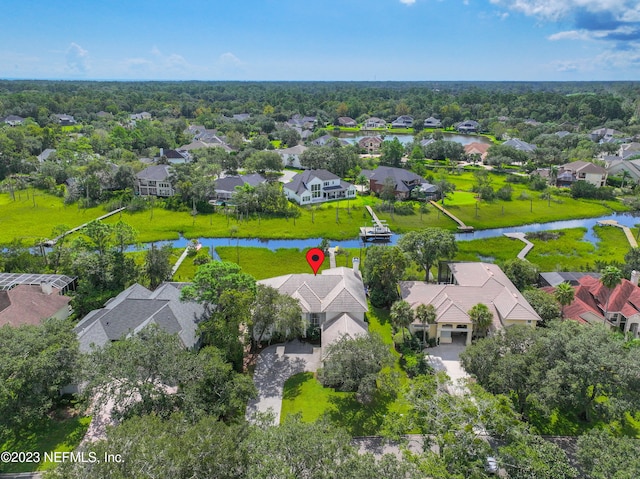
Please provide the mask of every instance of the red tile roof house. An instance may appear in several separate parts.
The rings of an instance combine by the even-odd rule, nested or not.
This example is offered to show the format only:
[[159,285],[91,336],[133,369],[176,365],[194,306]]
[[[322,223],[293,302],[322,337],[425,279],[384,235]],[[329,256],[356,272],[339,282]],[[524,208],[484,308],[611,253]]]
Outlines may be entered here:
[[[624,333],[629,333],[636,338],[640,337],[640,287],[636,284],[640,277],[640,273],[634,272],[631,277],[634,282],[625,279],[612,290],[604,286],[598,279],[591,276],[584,276],[578,280],[578,285],[574,287],[575,294],[573,302],[564,308],[564,317],[586,324],[601,324],[605,323],[604,317],[606,308],[607,324],[612,328],[616,327]],[[541,288],[548,292],[555,291],[552,287]]]

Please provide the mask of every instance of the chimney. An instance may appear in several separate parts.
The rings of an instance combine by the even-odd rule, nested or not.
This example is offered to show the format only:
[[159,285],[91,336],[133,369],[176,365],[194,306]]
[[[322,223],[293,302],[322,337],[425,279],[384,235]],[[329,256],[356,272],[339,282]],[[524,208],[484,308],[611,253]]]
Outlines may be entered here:
[[633,270],[631,273],[631,280],[630,280],[634,285],[638,286],[640,278],[640,272]]
[[53,291],[52,286],[52,284],[46,281],[41,281],[40,286],[41,284],[41,289],[43,294],[47,295],[51,295]]
[[352,259],[353,271],[357,273],[359,272],[359,267],[360,259],[357,257],[353,257]]

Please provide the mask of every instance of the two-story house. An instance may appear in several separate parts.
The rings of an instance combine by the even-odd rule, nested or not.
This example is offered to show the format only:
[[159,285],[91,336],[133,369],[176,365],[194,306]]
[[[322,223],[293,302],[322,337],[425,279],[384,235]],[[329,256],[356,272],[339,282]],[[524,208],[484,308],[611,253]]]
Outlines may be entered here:
[[412,190],[421,186],[422,184],[427,183],[425,179],[414,173],[406,169],[385,166],[381,166],[373,170],[368,170],[364,169],[360,172],[370,180],[369,190],[377,194],[381,194],[387,182],[393,182],[394,186],[394,192],[397,199],[400,200],[409,198]]
[[576,161],[559,166],[557,177],[557,186],[562,187],[562,186],[569,187],[576,181],[585,181],[592,184],[598,188],[606,185],[607,175],[607,170],[602,167],[586,161]]
[[136,174],[135,193],[142,196],[147,196],[168,197],[173,196],[175,192],[169,180],[171,173],[171,167],[168,165],[153,165],[148,167]]
[[480,125],[477,121],[473,120],[465,120],[465,121],[458,123],[455,127],[458,132],[463,133],[475,133],[479,131]]
[[408,115],[402,115],[395,119],[391,124],[392,128],[409,128],[413,127],[413,123],[414,121],[413,117],[412,117]]
[[382,128],[386,128],[386,121],[380,118],[376,117],[369,117],[364,123],[363,129],[367,129]]
[[283,192],[288,199],[292,200],[301,205],[319,203],[331,200],[342,199],[355,198],[356,194],[356,190],[355,186],[342,180],[336,175],[326,170],[320,169],[318,170],[309,170],[295,175],[290,182],[283,186]]

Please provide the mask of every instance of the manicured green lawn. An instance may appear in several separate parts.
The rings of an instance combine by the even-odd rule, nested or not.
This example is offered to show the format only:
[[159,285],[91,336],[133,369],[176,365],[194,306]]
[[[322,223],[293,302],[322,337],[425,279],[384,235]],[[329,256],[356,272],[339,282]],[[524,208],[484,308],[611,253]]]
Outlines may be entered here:
[[[281,415],[281,423],[289,414],[300,414],[304,422],[313,422],[324,416],[337,425],[346,428],[351,435],[372,435],[379,434],[385,417],[390,412],[404,413],[408,412],[410,406],[404,399],[378,394],[371,404],[363,405],[357,402],[354,393],[339,392],[322,386],[312,373],[303,373],[292,376],[285,382]],[[390,348],[396,358],[392,371],[398,375],[399,386],[403,388],[408,384],[409,380],[399,364],[399,354],[393,349],[392,336],[392,330],[387,311],[376,308],[369,306],[371,310],[367,314],[370,331],[378,333]]]
[[40,452],[43,462],[39,463],[0,463],[0,472],[11,472],[15,473],[49,469],[56,465],[50,462],[44,462],[43,452],[60,452],[73,451],[81,441],[91,421],[91,417],[73,417],[64,420],[52,419],[46,419],[35,429],[24,434],[21,440],[15,442],[11,441],[0,445],[0,450],[21,452],[34,451]]
[[[280,249],[273,251],[266,248],[248,247],[242,247],[238,248],[231,246],[229,247],[217,247],[216,251],[222,260],[239,264],[244,272],[250,274],[258,280],[283,275],[297,273],[313,273],[306,259],[306,252],[309,250],[301,250],[293,248]],[[319,271],[329,268],[329,258],[327,255]],[[337,266],[343,266],[343,262],[339,262]]]

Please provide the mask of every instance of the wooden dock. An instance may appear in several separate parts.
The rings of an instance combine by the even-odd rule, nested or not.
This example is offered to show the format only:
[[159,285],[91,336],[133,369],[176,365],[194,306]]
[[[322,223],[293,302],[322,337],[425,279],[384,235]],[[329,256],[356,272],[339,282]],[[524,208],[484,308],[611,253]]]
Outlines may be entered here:
[[475,227],[467,225],[462,221],[435,201],[431,201],[429,202],[447,216],[454,220],[458,225],[458,229],[462,232],[473,232]]
[[360,236],[363,241],[380,241],[382,242],[390,240],[393,233],[388,226],[385,221],[379,219],[370,206],[365,206],[365,207],[371,216],[374,224],[372,227],[360,227]]
[[[47,247],[52,247],[62,238],[66,236],[82,229],[90,222],[88,222],[81,225],[71,229],[56,237],[52,239],[44,241],[41,245]],[[100,221],[123,211],[126,210],[126,207],[121,207],[97,218],[90,221]]]

